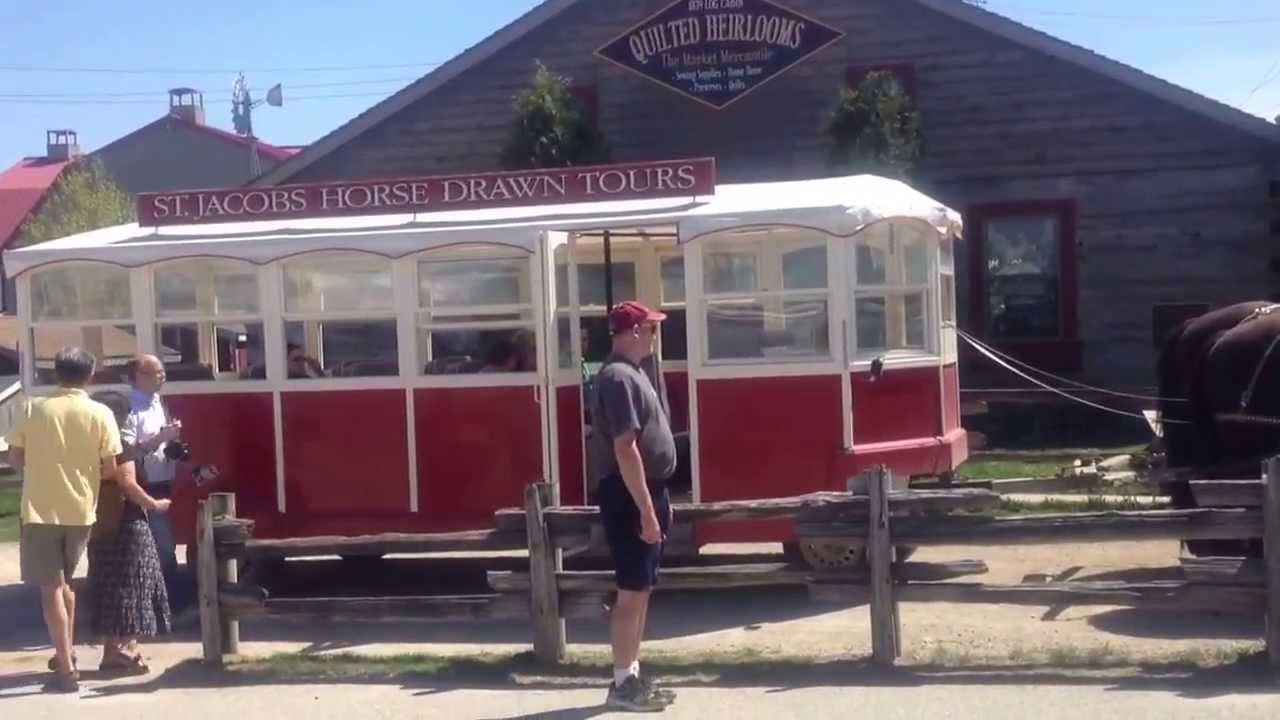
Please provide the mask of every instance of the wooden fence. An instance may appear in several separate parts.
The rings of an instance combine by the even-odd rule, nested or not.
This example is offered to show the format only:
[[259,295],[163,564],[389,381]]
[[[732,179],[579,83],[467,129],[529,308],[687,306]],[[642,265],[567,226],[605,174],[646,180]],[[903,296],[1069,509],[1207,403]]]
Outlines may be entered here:
[[[801,541],[866,547],[866,564],[833,570],[818,570],[781,563],[665,568],[659,590],[696,590],[759,586],[806,586],[816,601],[869,601],[874,663],[891,666],[901,654],[902,630],[898,612],[899,602],[995,603],[1057,606],[1096,605],[1265,612],[1267,647],[1272,670],[1280,676],[1280,484],[1264,480],[1280,477],[1279,457],[1268,464],[1262,480],[1196,483],[1196,493],[1219,508],[1010,516],[975,514],[998,503],[999,494],[981,489],[893,491],[891,473],[882,467],[868,473],[866,493],[820,493],[783,499],[675,505],[676,524],[707,521],[791,519]],[[206,662],[221,663],[224,655],[239,653],[239,619],[253,617],[310,617],[447,622],[518,618],[532,623],[535,655],[553,663],[566,657],[565,618],[600,617],[602,604],[614,589],[612,571],[565,571],[563,552],[588,547],[599,537],[596,507],[559,507],[555,485],[538,484],[526,487],[524,508],[498,511],[493,530],[429,535],[404,534],[265,540],[252,539],[253,521],[236,518],[233,496],[213,495],[200,505],[198,567],[202,635]],[[987,572],[982,560],[929,563],[895,560],[895,547],[958,544],[1057,544],[1159,540],[1264,538],[1266,562],[1220,557],[1186,563],[1187,580],[1131,583],[1115,581],[1026,583],[1008,586],[955,581]],[[273,598],[250,578],[237,579],[237,561],[302,556],[528,549],[528,572],[490,571],[486,575],[493,592],[478,595],[342,598]]]

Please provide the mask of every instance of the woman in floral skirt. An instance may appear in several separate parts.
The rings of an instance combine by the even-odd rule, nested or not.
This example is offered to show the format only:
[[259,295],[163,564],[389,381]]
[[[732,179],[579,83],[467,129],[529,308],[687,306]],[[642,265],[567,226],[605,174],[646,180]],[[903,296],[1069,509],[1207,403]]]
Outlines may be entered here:
[[[171,625],[170,609],[159,558],[147,518],[148,512],[168,512],[170,505],[169,499],[155,500],[139,486],[137,474],[141,464],[134,459],[133,448],[127,446],[119,459],[116,476],[104,482],[100,495],[98,518],[89,545],[89,585],[93,635],[104,640],[100,671],[142,674],[150,672],[139,651],[138,639],[169,632]],[[129,411],[128,399],[118,392],[102,392],[93,396],[112,410],[119,424],[123,423]]]

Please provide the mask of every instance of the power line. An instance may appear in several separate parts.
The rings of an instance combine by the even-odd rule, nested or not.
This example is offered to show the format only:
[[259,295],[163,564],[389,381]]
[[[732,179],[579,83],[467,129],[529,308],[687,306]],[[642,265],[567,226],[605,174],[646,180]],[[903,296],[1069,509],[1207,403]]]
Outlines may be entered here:
[[1257,84],[1251,90],[1243,102],[1248,103],[1256,94],[1260,90],[1268,85],[1272,82],[1280,78],[1280,56],[1275,61]]
[[[166,89],[157,91],[100,92],[36,93],[22,93],[0,92],[0,99],[67,99],[88,100],[144,97],[149,98],[162,97],[170,91]],[[328,88],[379,84],[386,83],[406,83],[418,80],[420,76],[404,77],[296,84],[286,84],[284,90]],[[229,98],[232,91],[219,91],[205,92],[196,90],[207,98],[225,95]],[[254,91],[261,91],[260,87]]]
[[397,69],[434,67],[444,64],[442,60],[426,62],[348,66],[280,67],[200,69],[192,68],[142,68],[96,67],[37,66],[25,65],[0,65],[0,71],[15,72],[84,73],[155,75],[229,75],[242,72],[251,73],[302,73]]
[[[155,105],[157,101],[138,99],[107,99],[9,98],[0,96],[0,104],[13,105],[29,105],[33,106],[44,105],[77,105],[100,106],[127,105]],[[393,89],[381,92],[343,93],[290,96],[286,98],[287,102],[347,98],[370,97],[385,97],[395,92]],[[231,97],[211,100],[208,104],[231,104]]]

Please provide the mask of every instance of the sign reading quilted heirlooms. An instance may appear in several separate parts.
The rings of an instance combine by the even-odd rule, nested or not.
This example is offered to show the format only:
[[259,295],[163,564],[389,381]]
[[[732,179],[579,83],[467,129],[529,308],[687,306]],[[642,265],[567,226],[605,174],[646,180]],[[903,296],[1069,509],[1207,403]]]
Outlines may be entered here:
[[598,49],[599,56],[719,110],[725,107],[844,36],[844,32],[808,18],[769,0],[678,0]]

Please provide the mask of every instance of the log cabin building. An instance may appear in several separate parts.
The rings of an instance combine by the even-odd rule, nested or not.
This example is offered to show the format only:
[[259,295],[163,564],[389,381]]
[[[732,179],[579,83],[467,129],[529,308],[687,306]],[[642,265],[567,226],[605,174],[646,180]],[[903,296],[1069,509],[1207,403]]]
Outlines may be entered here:
[[[254,185],[496,170],[515,117],[513,98],[528,86],[536,59],[572,81],[575,96],[606,138],[613,162],[714,156],[720,182],[778,181],[838,175],[826,126],[841,89],[873,70],[887,70],[900,80],[918,108],[924,150],[910,178],[915,187],[965,213],[965,238],[957,259],[959,326],[1012,357],[1080,383],[1138,391],[1153,388],[1156,346],[1164,330],[1184,316],[1240,300],[1280,297],[1280,127],[960,0],[549,0],[267,172]],[[961,362],[962,388],[968,400],[1026,397],[990,391],[1028,385],[974,353]]]

